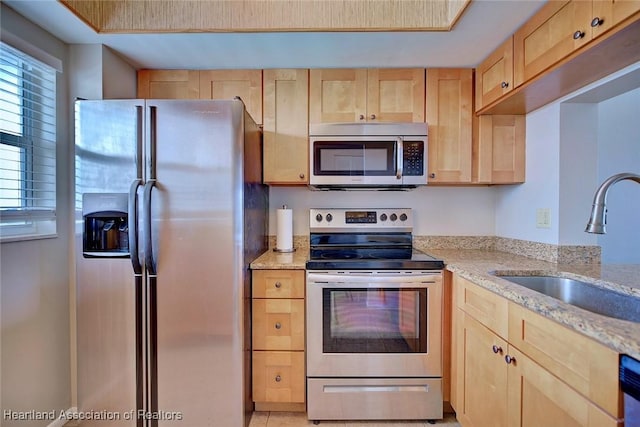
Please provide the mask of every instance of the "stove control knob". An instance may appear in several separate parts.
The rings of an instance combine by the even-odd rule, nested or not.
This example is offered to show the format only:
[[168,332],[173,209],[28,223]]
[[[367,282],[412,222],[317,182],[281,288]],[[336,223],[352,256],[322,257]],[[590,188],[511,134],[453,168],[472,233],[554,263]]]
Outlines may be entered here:
[[390,217],[391,221],[396,221],[398,218],[396,214],[394,212]]
[[383,213],[383,214],[380,215],[380,220],[382,221],[386,221],[388,217],[387,216],[387,215]]
[[317,214],[316,217],[315,216],[317,222],[321,222],[323,218],[321,214]]
[[408,219],[407,215],[403,213],[403,214],[400,215],[400,220],[402,221],[406,221]]
[[328,213],[326,216],[326,220],[329,222],[331,222],[333,217],[332,218],[332,214]]

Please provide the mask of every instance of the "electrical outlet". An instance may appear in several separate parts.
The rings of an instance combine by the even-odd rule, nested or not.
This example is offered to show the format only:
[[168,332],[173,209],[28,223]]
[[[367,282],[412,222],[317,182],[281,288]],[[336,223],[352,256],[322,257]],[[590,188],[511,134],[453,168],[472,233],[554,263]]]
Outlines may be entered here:
[[536,211],[536,227],[539,228],[551,228],[550,212],[550,208],[538,208]]

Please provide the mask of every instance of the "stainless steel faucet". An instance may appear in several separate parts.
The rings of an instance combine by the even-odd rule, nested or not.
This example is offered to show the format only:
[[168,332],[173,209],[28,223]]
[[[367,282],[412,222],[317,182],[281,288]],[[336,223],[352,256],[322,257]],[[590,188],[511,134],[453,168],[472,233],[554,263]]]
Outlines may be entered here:
[[640,175],[629,173],[619,173],[608,178],[602,183],[596,192],[593,203],[590,218],[585,230],[587,233],[606,234],[606,200],[609,188],[616,183],[623,180],[632,180],[640,184]]

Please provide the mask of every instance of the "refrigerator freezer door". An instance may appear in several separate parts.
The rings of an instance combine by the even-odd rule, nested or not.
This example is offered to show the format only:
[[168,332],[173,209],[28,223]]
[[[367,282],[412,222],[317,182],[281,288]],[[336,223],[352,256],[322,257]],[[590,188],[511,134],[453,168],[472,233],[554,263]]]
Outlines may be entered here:
[[[153,255],[157,271],[157,280],[152,278],[150,285],[156,285],[157,307],[157,359],[158,409],[169,418],[179,413],[183,421],[177,424],[175,419],[158,422],[160,426],[243,426],[243,410],[242,231],[242,205],[243,177],[242,173],[243,111],[241,102],[148,101],[147,111],[154,110],[147,122],[149,138],[147,152],[156,152],[155,167],[157,181],[150,195]],[[153,166],[150,159],[147,170],[152,171]]]
[[[136,409],[136,356],[135,283],[131,260],[127,258],[84,258],[82,254],[83,239],[82,206],[82,195],[86,193],[127,193],[137,173],[136,159],[139,155],[137,142],[142,131],[140,116],[143,105],[140,101],[80,101],[76,103],[75,190],[76,218],[75,236],[76,270],[76,300],[78,364],[78,408],[79,412],[102,411],[124,414]],[[119,420],[113,420],[108,426],[136,426],[135,419],[128,420],[121,416]],[[106,421],[87,421],[82,426],[104,426]]]

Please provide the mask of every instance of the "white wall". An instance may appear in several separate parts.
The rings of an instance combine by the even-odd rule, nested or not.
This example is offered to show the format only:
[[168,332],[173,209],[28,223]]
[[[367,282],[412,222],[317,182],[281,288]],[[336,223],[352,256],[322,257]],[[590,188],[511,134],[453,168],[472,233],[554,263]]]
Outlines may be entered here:
[[[560,125],[558,104],[552,104],[527,115],[526,120],[526,175],[524,184],[514,186],[496,187],[496,214],[495,219],[497,236],[554,244],[558,244],[559,210],[559,135]],[[537,208],[546,208],[550,209],[551,225],[549,229],[536,228],[536,212]]]
[[[72,169],[69,159],[70,139],[68,131],[69,115],[68,89],[65,73],[68,69],[68,51],[66,46],[48,33],[26,20],[2,4],[0,8],[0,27],[30,44],[62,60],[64,73],[59,76],[57,88],[57,238],[6,243],[0,244],[1,356],[1,378],[0,411],[7,409],[19,411],[31,410],[44,411],[68,409],[71,403],[70,384],[70,349],[69,290],[70,228],[71,222],[69,182]],[[50,421],[10,421],[2,419],[1,426],[46,426]]]
[[414,235],[442,235],[483,236],[495,234],[494,187],[431,187],[427,186],[404,192],[372,191],[315,191],[302,187],[270,187],[270,235],[276,235],[275,211],[285,204],[293,210],[294,235],[309,235],[309,208],[324,208],[331,207],[346,208],[409,207],[414,209]]
[[[598,104],[597,136],[598,140],[598,162],[597,175],[599,184],[614,173],[629,172],[640,174],[640,89],[636,89]],[[617,263],[640,262],[640,185],[631,181],[621,181],[609,190],[607,201],[607,233],[598,237],[598,243],[602,248],[602,262]]]
[[[625,212],[605,236],[600,238],[584,232],[594,194],[600,182],[614,173],[625,171],[640,173],[640,105],[640,63],[636,63],[562,98],[527,115],[526,126],[527,150],[526,181],[524,185],[498,188],[496,198],[496,235],[553,244],[572,245],[602,245],[602,262],[640,262],[640,237],[638,216],[640,212],[640,194],[637,199],[634,192],[640,190],[627,188],[636,184],[625,182],[618,184],[611,194],[609,225],[613,226],[612,209]],[[535,222],[536,208],[551,208],[551,229],[537,228]]]

